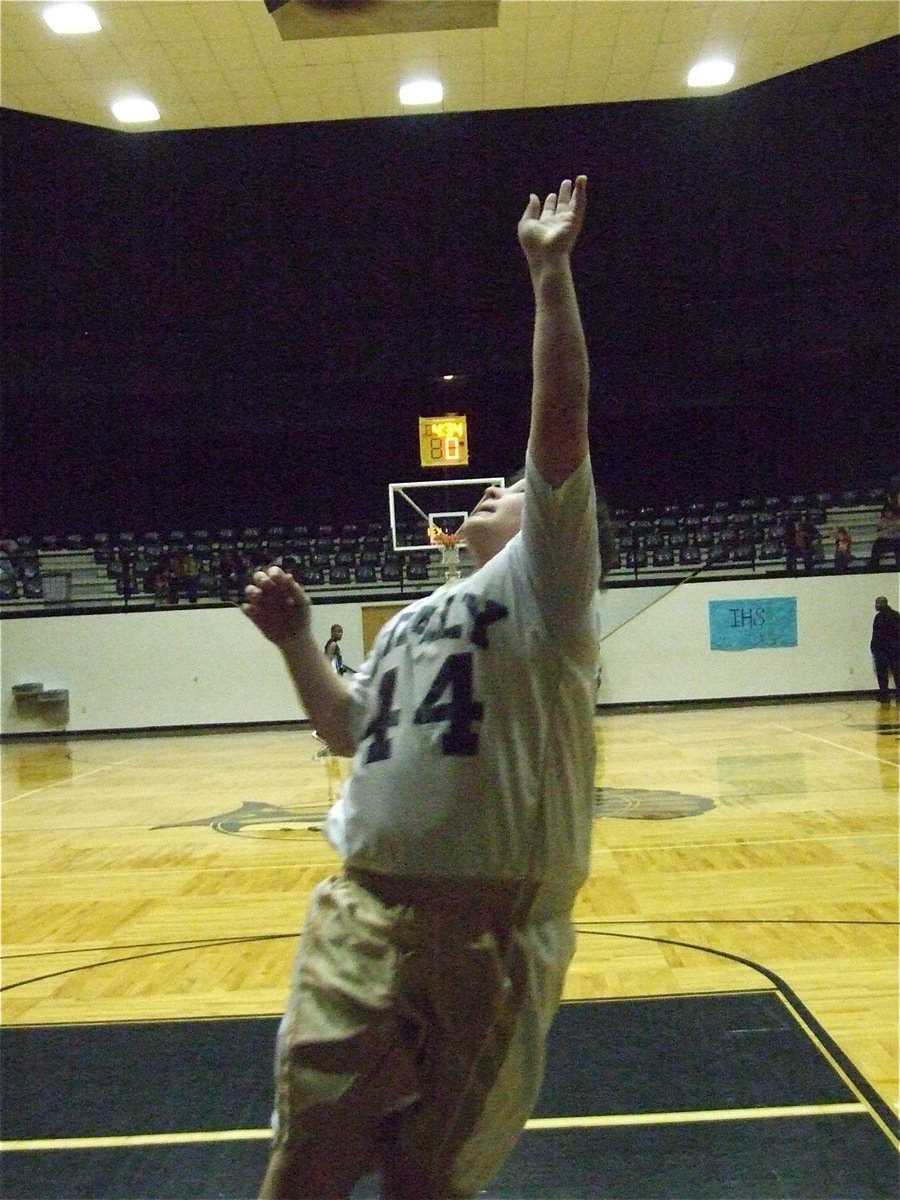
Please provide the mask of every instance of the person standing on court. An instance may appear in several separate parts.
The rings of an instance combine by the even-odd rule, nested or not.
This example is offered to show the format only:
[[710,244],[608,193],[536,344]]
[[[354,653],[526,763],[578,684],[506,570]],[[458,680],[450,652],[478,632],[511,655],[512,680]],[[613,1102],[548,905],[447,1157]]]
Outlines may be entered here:
[[885,596],[878,596],[875,601],[876,612],[873,621],[870,646],[878,684],[878,700],[886,704],[890,699],[890,678],[893,678],[896,699],[900,702],[900,613],[892,608]]
[[280,650],[305,710],[335,753],[353,757],[350,775],[325,827],[344,864],[341,874],[320,884],[311,897],[276,1050],[274,1136],[260,1197],[347,1197],[360,1177],[378,1169],[387,1200],[431,1200],[473,1196],[489,1182],[512,1150],[535,1104],[543,1074],[546,1040],[574,949],[571,909],[589,868],[596,749],[593,729],[601,567],[596,502],[588,445],[588,360],[570,263],[587,205],[587,179],[581,175],[541,201],[533,194],[517,227],[534,297],[532,397],[524,479],[508,487],[490,487],[460,528],[476,571],[412,603],[383,627],[367,659],[349,683],[335,674],[311,633],[309,599],[293,578],[276,567],[255,574],[243,610]]
[[324,647],[324,653],[336,674],[343,675],[345,671],[342,654],[340,647],[340,642],[343,636],[343,627],[339,624],[333,624],[330,631],[330,635]]

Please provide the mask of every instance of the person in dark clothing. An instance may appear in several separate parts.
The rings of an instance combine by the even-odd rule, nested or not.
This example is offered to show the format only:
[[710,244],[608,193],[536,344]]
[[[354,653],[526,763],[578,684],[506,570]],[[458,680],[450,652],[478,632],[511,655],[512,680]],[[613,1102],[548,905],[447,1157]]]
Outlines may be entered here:
[[343,627],[339,624],[332,624],[330,636],[324,647],[324,653],[336,674],[343,675],[346,669],[343,662],[342,654],[339,643],[343,635]]
[[832,533],[835,545],[834,556],[834,568],[836,573],[845,573],[849,570],[852,559],[852,539],[847,527],[840,526]]
[[813,569],[818,532],[815,526],[806,515],[798,515],[791,513],[785,522],[784,543],[787,573],[793,575],[797,574],[798,561],[802,562],[805,573],[810,574]]
[[887,703],[890,699],[890,676],[893,680],[896,698],[900,701],[900,612],[892,609],[886,597],[880,596],[875,599],[876,613],[873,622],[870,647],[872,654],[879,689],[878,698],[880,702]]
[[883,508],[877,524],[876,536],[871,547],[869,567],[875,569],[880,568],[882,557],[888,554],[893,554],[895,568],[900,568],[900,509],[887,504]]

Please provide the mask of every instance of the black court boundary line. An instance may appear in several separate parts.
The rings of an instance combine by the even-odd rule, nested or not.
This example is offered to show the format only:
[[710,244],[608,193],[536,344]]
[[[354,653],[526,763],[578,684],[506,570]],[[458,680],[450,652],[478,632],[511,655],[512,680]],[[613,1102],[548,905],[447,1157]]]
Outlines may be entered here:
[[[58,949],[42,949],[4,953],[0,950],[0,963],[32,958],[36,959],[131,950],[156,950],[163,954],[167,949],[212,947],[237,941],[249,942],[296,936],[300,933],[299,929],[293,933],[254,935],[241,935],[235,938],[177,939],[136,943],[111,944]],[[599,919],[584,918],[573,921],[573,925],[581,933],[603,933],[602,929],[589,929],[590,925],[599,926],[649,926],[665,923],[695,926],[706,925],[777,925],[800,926],[850,926],[900,928],[900,922],[880,919],[831,919],[827,920],[796,918],[723,918],[682,919],[677,922],[639,918],[610,922]],[[105,965],[101,963],[84,964],[71,970],[85,970]],[[17,987],[29,982],[37,982],[36,978],[19,982],[9,987]]]
[[[575,922],[576,934],[642,941],[691,949],[739,963],[757,972],[772,983],[774,989],[805,1027],[814,1044],[817,1039],[831,1059],[862,1098],[888,1134],[900,1141],[900,1119],[866,1079],[851,1060],[787,983],[773,971],[748,958],[728,952],[683,941],[655,936],[584,928],[583,924]],[[218,939],[211,941],[191,942],[93,963],[81,964],[0,987],[3,992],[56,977],[139,959],[221,946],[261,941],[280,940],[298,937],[296,933]],[[567,1003],[593,1003],[634,999],[628,997],[596,998],[592,1000],[572,1001]],[[45,1022],[38,1026],[13,1026],[9,1028],[46,1027]],[[106,1024],[110,1022],[80,1022],[79,1024]],[[733,994],[728,991],[703,994]]]
[[576,932],[588,935],[645,941],[691,949],[737,962],[758,972],[773,984],[773,988],[795,1017],[817,1049],[826,1051],[825,1057],[831,1059],[831,1065],[838,1068],[850,1085],[861,1097],[885,1133],[900,1142],[900,1118],[866,1079],[851,1060],[787,983],[773,971],[747,958],[731,953],[673,939],[579,928]]
[[[653,936],[583,928],[576,924],[576,934],[636,940],[687,948],[739,963],[757,972],[767,979],[807,1033],[814,1045],[818,1042],[833,1066],[843,1073],[849,1084],[862,1098],[885,1133],[900,1141],[900,1119],[792,989],[777,973],[748,958],[728,952],[674,939]],[[209,942],[182,944],[95,963],[83,964],[3,986],[1,992],[52,978],[142,958],[255,941],[280,940],[298,936],[292,933],[225,939]],[[676,998],[693,993],[657,996],[595,998],[565,1001],[566,1004],[624,1002],[638,1000]],[[745,994],[745,990],[714,991],[697,995],[732,995]],[[58,1027],[51,1023],[42,1022],[36,1025],[15,1025],[8,1028],[43,1028]],[[110,1021],[63,1023],[61,1025],[104,1025]],[[157,1023],[157,1019],[139,1020],[114,1024],[140,1024]],[[173,1020],[197,1020],[218,1019],[201,1017],[197,1018],[166,1018]],[[242,1019],[259,1019],[260,1014]],[[745,989],[749,994],[759,989]]]
[[[238,945],[253,942],[293,939],[299,938],[299,932],[283,934],[257,935],[250,937],[236,937],[194,942],[150,950],[144,953],[126,955],[93,963],[83,963],[71,967],[3,985],[0,989],[1,993],[31,984],[71,974],[126,962],[136,961],[140,959],[230,945]],[[71,953],[103,953],[99,951],[74,951]],[[9,1028],[26,1027],[30,1026],[16,1025]],[[109,1022],[95,1022],[103,1025]]]
[[[28,978],[0,986],[1,993],[56,977],[148,957],[229,945],[296,938],[300,936],[300,929],[292,932],[202,939],[178,939],[166,942],[154,942],[47,950],[32,950],[7,954],[0,953],[0,964],[20,960],[109,953],[125,950],[143,950],[147,953],[125,955],[121,957],[79,964],[54,972]],[[886,920],[829,920],[729,918],[678,921],[677,923],[691,925],[772,925],[897,927],[898,922]],[[587,926],[611,924],[600,920],[585,919],[572,922],[576,932],[600,936],[606,932],[602,929],[592,929]],[[629,921],[617,921],[612,924],[645,926],[664,923],[645,919],[636,919]],[[689,943],[672,942],[672,944],[704,949]],[[717,953],[729,958],[726,952],[709,949],[709,953]],[[764,969],[748,960],[737,959],[742,962],[747,962],[760,970]],[[618,999],[614,997],[605,998],[598,997],[597,1001]],[[608,935],[625,937],[630,935],[609,933]]]

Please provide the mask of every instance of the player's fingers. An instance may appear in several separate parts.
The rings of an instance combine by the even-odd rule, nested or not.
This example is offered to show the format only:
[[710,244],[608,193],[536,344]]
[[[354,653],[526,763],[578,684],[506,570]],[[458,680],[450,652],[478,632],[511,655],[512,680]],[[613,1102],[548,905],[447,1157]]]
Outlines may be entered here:
[[558,197],[559,205],[563,205],[568,206],[571,200],[572,194],[572,181],[569,179],[564,179],[560,186]]
[[530,196],[528,203],[522,216],[521,221],[532,219],[536,219],[540,213],[540,202],[539,197],[533,193]]
[[557,204],[557,194],[550,192],[544,202],[542,213],[543,216],[548,216],[552,215],[556,212]]
[[269,592],[283,588],[290,578],[278,567],[273,565],[263,569],[257,570],[252,577],[254,584],[263,591]]
[[300,593],[302,589],[291,572],[287,572],[276,566],[269,567],[269,582],[286,595],[290,595]]

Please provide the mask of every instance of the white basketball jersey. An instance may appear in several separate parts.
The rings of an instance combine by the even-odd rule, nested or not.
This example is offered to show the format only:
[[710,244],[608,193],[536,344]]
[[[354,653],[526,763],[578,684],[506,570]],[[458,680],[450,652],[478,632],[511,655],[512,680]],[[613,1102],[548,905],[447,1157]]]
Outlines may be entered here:
[[350,687],[357,746],[349,779],[327,819],[326,833],[346,863],[396,875],[527,877],[555,882],[572,895],[588,873],[595,762],[594,714],[599,627],[597,605],[600,566],[593,481],[589,459],[560,488],[551,489],[528,461],[522,530],[481,569],[410,605],[385,625]]

